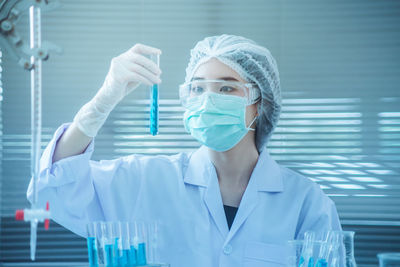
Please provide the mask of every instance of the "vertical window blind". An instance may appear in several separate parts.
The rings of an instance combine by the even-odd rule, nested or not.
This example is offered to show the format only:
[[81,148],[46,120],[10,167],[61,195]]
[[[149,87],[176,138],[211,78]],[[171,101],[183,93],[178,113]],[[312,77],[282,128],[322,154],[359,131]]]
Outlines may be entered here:
[[[355,230],[355,257],[360,266],[377,265],[376,253],[383,251],[400,251],[400,30],[400,3],[396,1],[344,1],[265,1],[261,0],[239,1],[188,1],[178,0],[168,1],[154,0],[82,1],[62,1],[62,8],[42,15],[43,39],[56,43],[64,49],[63,55],[53,55],[43,65],[43,147],[47,144],[56,128],[63,122],[71,121],[74,115],[96,92],[103,82],[112,58],[120,54],[139,42],[162,49],[161,64],[163,82],[160,86],[160,134],[154,137],[149,134],[149,89],[142,85],[115,108],[97,137],[93,160],[114,158],[134,153],[151,154],[171,154],[195,150],[199,145],[184,129],[182,122],[183,109],[178,101],[178,85],[183,82],[190,51],[196,42],[207,36],[225,33],[245,36],[270,49],[277,61],[280,72],[283,102],[281,119],[268,145],[272,157],[282,164],[317,182],[336,204],[344,230]],[[22,69],[2,49],[0,99],[1,187],[0,207],[1,211],[0,260],[4,262],[29,261],[29,224],[16,222],[12,218],[16,209],[27,207],[26,190],[29,181],[30,151],[30,74]],[[53,222],[49,233],[39,229],[37,261],[87,261],[85,241]],[[19,22],[19,32],[28,38],[28,17]]]

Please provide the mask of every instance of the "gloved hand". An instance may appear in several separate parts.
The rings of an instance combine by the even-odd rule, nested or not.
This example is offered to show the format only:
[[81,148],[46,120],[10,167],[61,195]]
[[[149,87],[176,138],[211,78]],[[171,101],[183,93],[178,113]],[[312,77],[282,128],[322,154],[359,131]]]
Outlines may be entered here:
[[92,100],[83,106],[79,111],[74,118],[74,122],[83,133],[90,137],[94,137],[102,126],[113,108],[127,95],[135,89],[142,83],[149,85],[157,84],[161,82],[160,77],[161,71],[156,63],[143,55],[152,55],[161,54],[161,50],[141,44],[137,44],[124,53],[112,59],[109,71],[102,86]]

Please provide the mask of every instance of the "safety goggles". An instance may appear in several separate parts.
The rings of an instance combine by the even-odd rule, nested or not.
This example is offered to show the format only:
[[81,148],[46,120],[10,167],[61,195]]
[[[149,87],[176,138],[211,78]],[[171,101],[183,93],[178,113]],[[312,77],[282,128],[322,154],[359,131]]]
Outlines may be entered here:
[[251,83],[244,83],[235,81],[217,80],[208,80],[202,79],[200,80],[194,80],[183,84],[179,86],[179,93],[181,102],[183,106],[187,108],[193,98],[197,98],[201,97],[204,93],[209,92],[225,95],[241,97],[246,100],[247,106],[256,103],[261,97],[260,91],[256,85]]

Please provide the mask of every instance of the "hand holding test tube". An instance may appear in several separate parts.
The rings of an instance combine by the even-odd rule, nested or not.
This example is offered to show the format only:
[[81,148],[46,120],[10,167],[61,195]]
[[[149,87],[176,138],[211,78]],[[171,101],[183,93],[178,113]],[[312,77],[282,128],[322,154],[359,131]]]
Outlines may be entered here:
[[[161,82],[160,76],[161,72],[159,68],[148,56],[161,55],[161,50],[141,44],[136,44],[131,49],[112,59],[109,71],[102,86],[92,100],[85,104],[75,116],[74,122],[83,133],[89,137],[95,137],[110,113],[119,102],[126,96],[134,90],[141,84],[152,86]],[[154,98],[158,100],[158,95],[156,94]],[[158,87],[155,87],[157,94],[158,92]]]

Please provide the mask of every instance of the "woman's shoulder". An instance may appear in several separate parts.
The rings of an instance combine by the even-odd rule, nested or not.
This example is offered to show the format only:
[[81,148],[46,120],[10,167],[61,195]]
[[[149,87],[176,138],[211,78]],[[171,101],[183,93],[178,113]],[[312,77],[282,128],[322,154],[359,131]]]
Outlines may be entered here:
[[301,192],[306,193],[306,195],[310,195],[310,193],[318,195],[324,195],[324,194],[319,184],[307,177],[299,173],[288,167],[279,164],[280,169],[283,182],[285,190],[292,192],[294,191],[298,193]]
[[284,187],[284,191],[287,195],[290,198],[299,204],[301,208],[301,213],[305,216],[304,214],[311,214],[321,216],[334,216],[331,214],[336,213],[335,205],[331,198],[323,191],[321,187],[318,183],[303,175],[289,168],[284,166],[280,166],[281,172],[283,179]]

